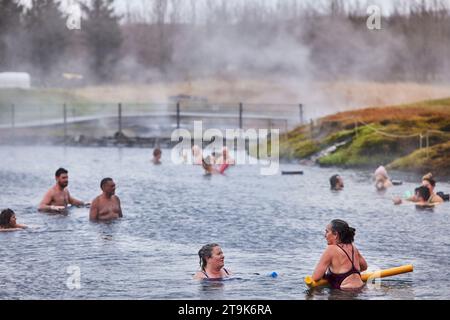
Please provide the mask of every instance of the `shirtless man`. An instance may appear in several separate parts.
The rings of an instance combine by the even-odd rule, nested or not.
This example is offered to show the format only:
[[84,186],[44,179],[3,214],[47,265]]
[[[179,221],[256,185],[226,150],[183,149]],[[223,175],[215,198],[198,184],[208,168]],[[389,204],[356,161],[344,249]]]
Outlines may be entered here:
[[115,184],[112,178],[104,178],[100,185],[103,193],[94,199],[91,206],[90,213],[90,221],[105,221],[119,218],[123,217],[121,207],[120,200],[115,194]]
[[65,168],[60,168],[56,171],[55,176],[56,184],[51,188],[47,192],[41,202],[40,202],[38,210],[41,212],[45,212],[60,213],[64,212],[69,204],[76,206],[86,206],[90,204],[76,199],[71,196],[67,188],[68,184],[68,172]]

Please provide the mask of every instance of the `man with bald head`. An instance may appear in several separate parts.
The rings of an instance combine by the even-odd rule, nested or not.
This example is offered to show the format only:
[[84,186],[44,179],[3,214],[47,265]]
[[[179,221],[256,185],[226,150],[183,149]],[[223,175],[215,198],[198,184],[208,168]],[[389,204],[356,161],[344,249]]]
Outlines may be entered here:
[[92,201],[90,212],[90,221],[108,221],[123,217],[121,207],[120,200],[115,194],[115,188],[116,186],[112,178],[104,178],[101,182],[100,186],[103,192]]

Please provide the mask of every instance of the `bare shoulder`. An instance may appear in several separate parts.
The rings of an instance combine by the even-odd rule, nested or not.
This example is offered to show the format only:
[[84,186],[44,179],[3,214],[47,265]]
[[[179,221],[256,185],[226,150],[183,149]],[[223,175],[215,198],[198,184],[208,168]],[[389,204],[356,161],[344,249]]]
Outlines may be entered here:
[[91,203],[91,206],[97,205],[99,203],[100,199],[101,196],[98,196],[94,198]]
[[206,277],[204,273],[199,271],[195,273],[194,278],[194,279],[198,280],[205,279]]
[[54,186],[50,188],[49,188],[46,193],[46,196],[50,196],[53,197],[56,193],[55,187]]
[[331,254],[337,252],[338,248],[337,245],[328,245],[324,252],[325,253]]
[[117,195],[113,195],[112,198],[113,199],[118,202],[120,203],[120,199]]

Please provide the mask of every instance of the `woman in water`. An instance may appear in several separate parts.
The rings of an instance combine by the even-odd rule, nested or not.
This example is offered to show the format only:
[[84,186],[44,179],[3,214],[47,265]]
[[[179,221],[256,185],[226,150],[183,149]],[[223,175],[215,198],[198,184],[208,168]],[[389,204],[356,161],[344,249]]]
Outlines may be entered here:
[[377,168],[377,169],[374,173],[375,186],[377,190],[381,191],[385,190],[393,185],[389,177],[385,168],[386,167],[381,166]]
[[9,231],[14,231],[21,230],[27,228],[27,226],[19,224],[17,224],[16,219],[15,212],[10,209],[6,209],[1,211],[0,216],[0,232]]
[[215,243],[204,245],[198,253],[200,260],[200,264],[201,270],[195,274],[194,279],[200,280],[204,279],[213,280],[221,280],[230,276],[232,272],[224,267],[224,255],[222,250],[220,246]]
[[325,237],[328,245],[319,262],[316,267],[312,277],[314,281],[318,281],[323,278],[329,281],[332,288],[339,289],[359,289],[364,285],[360,273],[367,269],[367,264],[364,258],[353,244],[355,232],[355,229],[350,227],[344,220],[332,220],[330,224],[326,226]]

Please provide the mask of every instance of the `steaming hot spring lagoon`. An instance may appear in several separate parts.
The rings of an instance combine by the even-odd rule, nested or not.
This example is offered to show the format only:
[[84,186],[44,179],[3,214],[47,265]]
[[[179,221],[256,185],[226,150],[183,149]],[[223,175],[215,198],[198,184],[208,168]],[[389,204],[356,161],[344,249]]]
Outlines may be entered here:
[[[151,163],[151,150],[130,148],[85,148],[2,146],[0,150],[0,207],[14,209],[18,222],[30,226],[28,230],[0,233],[2,248],[0,299],[313,299],[450,299],[450,281],[448,265],[450,259],[449,202],[430,210],[418,210],[413,206],[393,206],[392,197],[413,190],[420,182],[420,176],[389,172],[392,176],[405,182],[401,185],[393,187],[384,193],[377,193],[370,179],[372,171],[310,167],[283,163],[277,176],[261,176],[259,166],[239,165],[229,169],[224,176],[204,177],[201,166],[175,165],[170,162],[170,150],[163,150],[162,165],[156,166]],[[369,270],[413,264],[415,272],[385,279],[356,293],[351,293],[322,288],[308,290],[303,281],[304,276],[311,274],[325,247],[324,229],[332,219],[346,219],[356,230],[355,243],[368,262]],[[90,201],[100,193],[99,181],[108,175],[116,182],[116,194],[120,197],[124,217],[111,223],[89,223],[87,208],[70,208],[68,216],[37,213],[37,205],[46,191],[54,182],[54,172],[59,166],[69,169],[69,190],[74,197]],[[192,276],[199,269],[197,252],[205,243],[218,242],[225,253],[225,266],[233,271],[234,279],[221,282],[205,283],[193,280]],[[345,179],[345,189],[339,192],[330,191],[328,178],[337,172]],[[67,285],[74,268],[80,272],[80,288],[69,290]],[[281,175],[281,170],[302,170],[304,175]],[[450,191],[450,184],[438,181],[437,191]],[[268,276],[275,271],[279,277]]]

